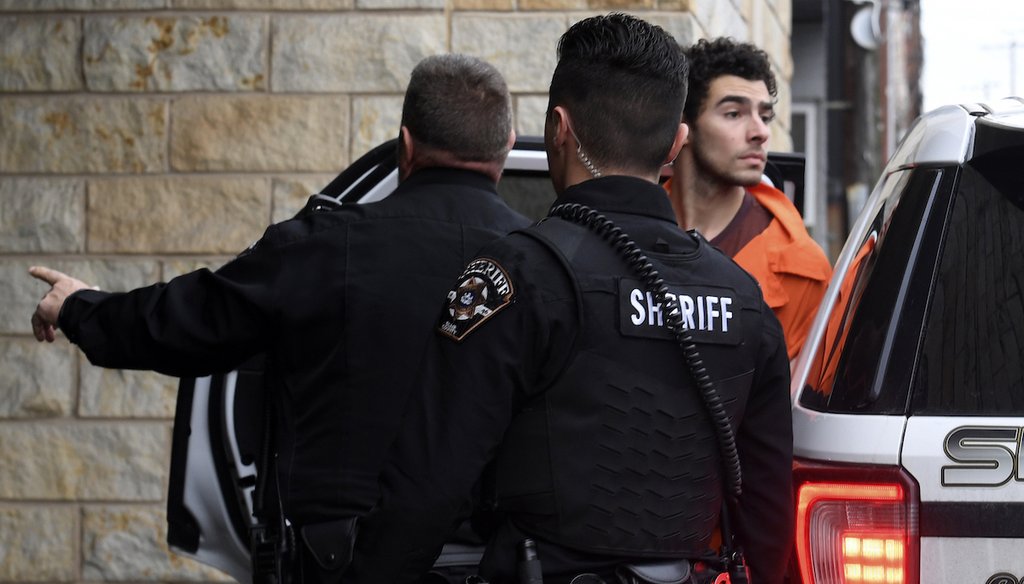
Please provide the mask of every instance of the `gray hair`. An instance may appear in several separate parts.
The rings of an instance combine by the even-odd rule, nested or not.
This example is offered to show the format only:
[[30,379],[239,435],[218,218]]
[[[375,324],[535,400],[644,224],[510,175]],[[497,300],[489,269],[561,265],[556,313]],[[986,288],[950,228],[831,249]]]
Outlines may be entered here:
[[445,151],[463,160],[485,162],[502,160],[507,153],[512,117],[511,100],[505,80],[499,71],[491,65],[477,58],[459,54],[428,56],[414,68],[405,96],[401,124],[407,127],[416,141],[429,147]]

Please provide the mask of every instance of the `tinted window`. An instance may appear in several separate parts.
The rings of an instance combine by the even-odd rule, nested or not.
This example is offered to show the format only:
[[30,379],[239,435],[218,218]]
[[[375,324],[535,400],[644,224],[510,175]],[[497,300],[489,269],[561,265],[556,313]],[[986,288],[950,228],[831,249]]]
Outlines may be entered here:
[[906,411],[914,356],[916,352],[930,283],[952,182],[951,173],[925,168],[901,173],[899,177],[890,177],[886,190],[889,195],[874,216],[870,228],[859,243],[856,258],[843,276],[839,296],[832,310],[823,339],[816,348],[807,382],[809,391],[801,392],[801,404],[809,408],[841,413],[901,413]]
[[532,219],[538,219],[547,216],[549,209],[556,197],[551,181],[547,173],[508,170],[504,173],[498,184],[498,192],[513,209]]
[[1024,176],[1020,168],[1024,150],[1017,149],[998,155],[990,155],[965,166],[951,211],[914,383],[914,409],[917,413],[1012,415],[1024,414],[1024,207]]

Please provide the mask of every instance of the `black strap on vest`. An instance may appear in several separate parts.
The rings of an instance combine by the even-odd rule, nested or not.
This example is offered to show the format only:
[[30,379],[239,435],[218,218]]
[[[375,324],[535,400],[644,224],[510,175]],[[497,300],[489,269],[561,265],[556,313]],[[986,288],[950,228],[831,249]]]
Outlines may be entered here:
[[668,289],[660,275],[640,249],[623,231],[604,216],[586,206],[578,204],[563,204],[551,209],[549,216],[560,218],[585,227],[612,245],[629,266],[661,303],[668,308],[666,316],[667,325],[681,348],[688,367],[700,392],[717,434],[724,470],[733,496],[738,498],[742,492],[740,463],[730,419],[715,385],[708,374],[695,344],[689,332],[683,325],[678,303],[667,295]]
[[[689,332],[683,325],[678,302],[668,296],[667,286],[656,269],[633,240],[611,221],[593,209],[581,204],[562,204],[552,208],[548,217],[556,217],[585,228],[610,244],[653,294],[662,305],[667,307],[666,323],[683,352],[684,359],[697,386],[717,434],[723,467],[728,483],[727,494],[737,501],[742,492],[741,466],[730,419],[715,385],[707,372],[697,348]],[[747,583],[745,562],[741,551],[733,545],[728,498],[723,503],[721,518],[723,541],[721,559],[734,584]],[[565,231],[545,230],[548,237],[555,233],[556,244],[566,245],[562,249],[574,250],[582,238],[579,234],[559,235]]]

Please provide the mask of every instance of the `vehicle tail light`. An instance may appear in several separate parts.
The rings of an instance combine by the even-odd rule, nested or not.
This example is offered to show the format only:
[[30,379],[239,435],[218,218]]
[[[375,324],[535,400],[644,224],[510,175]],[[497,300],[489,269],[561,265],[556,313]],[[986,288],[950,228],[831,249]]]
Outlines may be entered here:
[[796,496],[796,557],[800,580],[804,584],[918,584],[919,563],[917,517],[919,499],[916,484],[904,471],[895,467],[863,467],[813,464],[798,462],[794,469]]

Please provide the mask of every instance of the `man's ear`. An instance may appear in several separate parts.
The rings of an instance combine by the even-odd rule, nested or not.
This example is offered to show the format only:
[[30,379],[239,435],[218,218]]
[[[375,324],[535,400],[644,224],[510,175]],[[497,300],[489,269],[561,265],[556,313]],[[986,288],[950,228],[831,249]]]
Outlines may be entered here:
[[684,123],[680,123],[675,136],[673,143],[666,159],[663,164],[671,164],[677,157],[683,146],[688,143],[689,129],[688,125]]
[[516,133],[514,129],[510,129],[510,132],[507,145],[508,150],[510,150],[514,147],[516,139]]
[[403,125],[400,129],[400,134],[401,148],[399,149],[400,155],[400,163],[410,164],[415,152],[415,141],[411,135],[411,133],[407,127]]
[[407,127],[403,125],[400,129],[399,143],[398,148],[398,159],[399,181],[404,181],[413,170],[413,162],[415,154],[415,141]]
[[553,145],[560,147],[565,143],[571,134],[568,113],[563,106],[556,106],[550,111],[548,122],[551,126],[551,133]]

